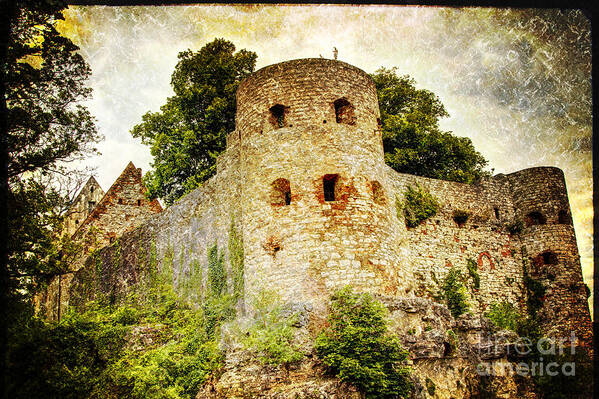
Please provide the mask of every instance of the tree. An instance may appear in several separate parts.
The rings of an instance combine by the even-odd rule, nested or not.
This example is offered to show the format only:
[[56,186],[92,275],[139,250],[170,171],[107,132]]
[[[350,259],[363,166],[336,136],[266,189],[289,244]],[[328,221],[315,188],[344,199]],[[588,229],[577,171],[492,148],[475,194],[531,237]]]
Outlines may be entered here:
[[4,98],[8,119],[6,135],[7,155],[9,232],[8,251],[11,277],[47,272],[55,266],[55,262],[48,262],[49,256],[56,251],[55,245],[60,226],[60,217],[69,201],[56,183],[62,175],[68,178],[73,174],[63,165],[95,151],[93,144],[101,139],[89,110],[78,103],[90,97],[91,90],[84,85],[91,72],[87,64],[77,52],[78,47],[58,32],[55,25],[62,18],[61,9],[67,5],[54,1],[40,2],[23,1],[17,2],[8,40],[6,58],[3,63]]
[[481,177],[490,175],[484,169],[488,163],[480,153],[475,150],[469,138],[455,136],[448,132],[440,131],[438,123],[440,118],[449,116],[443,105],[434,93],[423,89],[416,89],[414,80],[408,76],[397,76],[396,68],[390,69],[381,68],[371,75],[375,82],[380,106],[385,162],[398,172],[466,183],[472,183]]
[[162,197],[168,205],[200,185],[216,173],[216,158],[225,148],[226,134],[235,129],[236,90],[241,80],[253,71],[257,57],[254,52],[243,50],[236,52],[233,44],[223,39],[216,39],[195,53],[190,50],[179,53],[179,60],[172,75],[171,83],[175,95],[168,98],[166,104],[161,107],[160,112],[148,112],[142,118],[142,123],[135,126],[130,133],[135,137],[140,137],[144,144],[150,145],[151,153],[154,158],[151,171],[143,177],[151,198]]
[[398,338],[389,333],[385,316],[386,309],[383,304],[375,300],[368,293],[358,294],[347,287],[334,293],[331,298],[330,313],[328,317],[328,326],[323,329],[316,338],[315,347],[318,355],[322,360],[341,381],[350,382],[365,393],[365,398],[395,398],[408,396],[411,390],[411,383],[409,378],[410,370],[404,363],[407,359],[408,353],[401,346]]
[[[2,35],[0,49],[0,187],[2,215],[1,284],[2,354],[7,348],[7,325],[17,316],[18,299],[23,293],[24,276],[37,276],[55,272],[58,257],[56,238],[60,224],[60,213],[66,203],[64,193],[54,184],[61,175],[70,178],[70,172],[64,167],[64,163],[78,159],[95,150],[92,144],[100,139],[92,117],[87,109],[77,103],[90,97],[90,90],[84,84],[91,71],[71,41],[61,36],[54,25],[62,17],[61,10],[67,5],[61,1],[49,0],[43,1],[22,0],[18,1],[1,1]],[[4,377],[4,357],[2,357],[2,373]]]

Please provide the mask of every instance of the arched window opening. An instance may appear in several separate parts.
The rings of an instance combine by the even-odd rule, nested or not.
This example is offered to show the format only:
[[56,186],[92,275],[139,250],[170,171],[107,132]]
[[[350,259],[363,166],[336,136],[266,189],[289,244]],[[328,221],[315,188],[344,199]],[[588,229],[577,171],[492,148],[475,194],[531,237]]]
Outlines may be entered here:
[[276,104],[269,109],[270,115],[269,121],[273,128],[278,129],[276,128],[281,128],[286,126],[285,115],[287,112],[288,108],[281,104]]
[[340,98],[334,102],[335,113],[336,117],[336,122],[345,124],[354,125],[356,120],[354,113],[354,108],[346,98]]
[[569,214],[568,212],[564,210],[560,210],[558,214],[558,223],[561,224],[569,224],[571,223],[571,219]]
[[546,219],[544,215],[537,211],[533,211],[535,212],[531,212],[526,215],[526,222],[527,226],[538,225],[542,225],[546,224]]
[[92,185],[90,188],[90,192],[92,195],[94,191],[94,187]]
[[323,177],[323,185],[324,201],[336,201],[336,187],[338,179],[338,174],[328,174]]
[[379,205],[383,205],[386,203],[386,199],[385,194],[383,188],[379,182],[377,181],[372,181],[371,183],[373,195],[373,199],[375,203]]
[[283,178],[279,178],[271,183],[272,190],[271,191],[271,205],[283,206],[290,205],[291,201],[291,195],[290,184],[289,180]]

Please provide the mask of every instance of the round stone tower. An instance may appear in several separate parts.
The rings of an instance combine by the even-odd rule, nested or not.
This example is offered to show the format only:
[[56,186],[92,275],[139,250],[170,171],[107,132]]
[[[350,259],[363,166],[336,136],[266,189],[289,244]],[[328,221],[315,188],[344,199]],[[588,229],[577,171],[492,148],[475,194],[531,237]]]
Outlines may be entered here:
[[581,345],[590,346],[592,341],[591,322],[587,306],[587,294],[582,276],[580,260],[571,214],[564,175],[561,169],[553,167],[535,167],[513,173],[508,176],[512,190],[516,219],[523,222],[523,228],[519,235],[521,241],[524,261],[530,276],[542,282],[547,288],[541,300],[543,305],[539,310],[545,333],[550,337],[569,336],[572,331]]
[[392,250],[391,201],[387,188],[376,88],[373,81],[364,71],[343,62],[324,59],[301,59],[268,66],[259,70],[244,80],[238,89],[235,140],[240,152],[241,207],[244,233],[246,292],[250,295],[261,287],[275,288],[288,299],[297,302],[312,302],[334,288],[352,284],[366,290],[384,290],[383,276],[397,251]]

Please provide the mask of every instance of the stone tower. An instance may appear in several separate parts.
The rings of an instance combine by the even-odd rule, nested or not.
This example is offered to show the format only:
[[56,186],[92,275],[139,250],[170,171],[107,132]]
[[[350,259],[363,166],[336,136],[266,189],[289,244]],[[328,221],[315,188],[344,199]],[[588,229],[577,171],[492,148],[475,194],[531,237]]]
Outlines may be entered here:
[[247,284],[250,292],[254,290],[254,285],[285,287],[285,295],[296,300],[322,296],[332,286],[337,286],[349,280],[355,285],[368,289],[383,284],[375,270],[386,269],[390,256],[389,240],[393,238],[389,198],[382,187],[387,186],[376,89],[373,81],[364,71],[343,62],[324,59],[300,59],[269,66],[254,73],[241,83],[237,93],[236,131],[230,136],[228,145],[239,144],[239,167],[242,185],[241,190]]
[[105,193],[94,177],[92,175],[88,180],[70,207],[64,221],[64,225],[63,234],[70,236],[72,236],[79,226],[87,217],[95,207],[97,203],[101,200]]

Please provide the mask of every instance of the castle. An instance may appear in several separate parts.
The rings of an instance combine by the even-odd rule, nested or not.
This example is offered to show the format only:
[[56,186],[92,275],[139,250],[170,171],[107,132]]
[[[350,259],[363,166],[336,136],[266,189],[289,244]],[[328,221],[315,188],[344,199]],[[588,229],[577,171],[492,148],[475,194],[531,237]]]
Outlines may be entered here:
[[[229,258],[227,246],[233,228],[243,241],[243,271],[246,299],[262,288],[276,289],[286,301],[315,314],[324,314],[330,293],[350,283],[359,290],[391,297],[433,299],[451,267],[467,271],[468,263],[475,264],[481,281],[471,290],[473,314],[482,314],[494,303],[505,301],[525,310],[527,294],[523,280],[526,272],[548,286],[539,312],[546,335],[559,336],[574,331],[582,344],[591,345],[591,321],[563,172],[553,167],[532,168],[505,175],[500,174],[471,185],[398,173],[384,163],[377,94],[373,81],[364,71],[341,61],[322,59],[301,59],[268,66],[253,73],[240,84],[237,94],[236,129],[227,136],[227,147],[217,160],[217,175],[164,211],[141,198],[151,212],[132,229],[106,230],[96,247],[118,242],[99,251],[98,257],[74,273],[74,280],[59,286],[64,306],[102,293],[119,296],[140,279],[135,264],[146,264],[151,252],[161,267],[168,261],[172,266],[176,286],[182,286],[194,273],[207,276],[207,249],[214,244]],[[408,228],[396,205],[408,187],[424,187],[441,203],[437,214],[414,228]],[[77,231],[118,221],[119,203],[111,188]],[[92,291],[82,289],[82,279],[94,280]],[[200,279],[196,301],[200,301],[204,282]],[[518,220],[524,223],[521,230],[510,229]],[[56,299],[49,294],[48,309]]]

